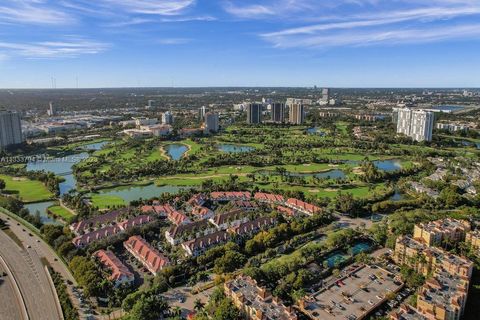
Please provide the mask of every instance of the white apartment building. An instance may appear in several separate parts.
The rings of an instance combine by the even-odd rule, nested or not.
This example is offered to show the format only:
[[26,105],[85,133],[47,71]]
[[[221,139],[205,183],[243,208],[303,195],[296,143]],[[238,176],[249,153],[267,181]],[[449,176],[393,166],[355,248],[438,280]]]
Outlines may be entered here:
[[162,124],[167,124],[169,125],[173,124],[174,120],[173,114],[169,111],[168,111],[162,114]]
[[398,114],[397,121],[397,133],[401,133],[410,137],[416,141],[431,141],[434,123],[434,112],[430,111],[422,110],[415,110],[407,108],[395,108],[393,112]]

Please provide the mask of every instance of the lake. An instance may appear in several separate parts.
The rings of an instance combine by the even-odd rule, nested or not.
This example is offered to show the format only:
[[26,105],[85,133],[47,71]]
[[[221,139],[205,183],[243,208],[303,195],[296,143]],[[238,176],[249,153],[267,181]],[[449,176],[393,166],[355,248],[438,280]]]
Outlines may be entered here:
[[382,170],[387,172],[391,172],[402,169],[402,166],[399,160],[398,159],[394,159],[392,160],[381,160],[373,161],[374,165],[378,168],[376,169]]
[[307,133],[312,134],[316,134],[321,136],[325,136],[327,134],[320,129],[322,128],[312,127],[307,129]]
[[404,199],[404,196],[400,191],[396,189],[394,194],[391,196],[389,200],[394,201],[400,201]]
[[119,187],[112,189],[107,189],[99,190],[98,194],[111,196],[118,197],[122,199],[127,203],[137,200],[142,199],[148,199],[159,196],[164,193],[176,193],[183,189],[187,189],[185,187],[169,186],[158,186],[154,184],[151,184],[146,186],[131,186]]
[[84,145],[78,148],[88,151],[97,151],[102,149],[110,142],[108,141],[100,141],[102,142],[98,142]]
[[30,213],[30,215],[34,216],[38,210],[40,215],[41,221],[44,224],[57,224],[61,225],[62,224],[51,217],[47,214],[47,208],[52,206],[56,203],[53,201],[46,201],[48,202],[33,203],[24,205],[24,208],[28,209]]
[[188,150],[187,146],[183,144],[170,144],[163,147],[166,153],[171,159],[176,161],[181,159]]
[[452,112],[461,110],[465,109],[465,106],[456,106],[446,105],[442,105],[440,106],[436,106],[431,108],[431,109],[436,110],[447,113],[451,113]]
[[342,179],[346,177],[346,175],[344,171],[338,169],[334,169],[329,171],[317,173],[295,173],[289,172],[288,174],[292,176],[299,176],[308,177],[310,176],[315,177],[321,179],[321,178],[328,179]]
[[255,149],[254,147],[238,145],[230,144],[222,144],[218,145],[218,150],[228,153],[244,153],[254,151]]
[[47,160],[43,160],[31,162],[28,162],[26,168],[27,171],[40,171],[51,172],[58,176],[62,176],[65,180],[65,181],[59,184],[60,192],[60,196],[76,188],[76,180],[73,174],[72,169],[73,166],[83,160],[89,157],[89,153],[85,152],[78,154],[70,155],[65,157],[55,158]]

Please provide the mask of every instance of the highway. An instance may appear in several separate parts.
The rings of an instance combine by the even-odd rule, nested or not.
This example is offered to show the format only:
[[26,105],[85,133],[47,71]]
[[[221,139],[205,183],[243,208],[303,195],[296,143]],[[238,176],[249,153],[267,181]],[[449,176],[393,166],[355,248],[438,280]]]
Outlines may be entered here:
[[22,314],[23,306],[21,298],[17,293],[15,289],[15,283],[13,282],[12,275],[6,267],[0,262],[0,275],[4,273],[8,275],[0,277],[0,319],[25,319],[24,315]]
[[[48,277],[47,272],[38,255],[34,248],[21,247],[3,231],[0,231],[0,255],[12,273],[10,281],[15,281],[19,289],[21,296],[18,300],[20,305],[22,299],[27,312],[29,320],[62,319],[61,310],[58,309],[55,290],[52,286]],[[19,319],[26,318],[24,316]]]

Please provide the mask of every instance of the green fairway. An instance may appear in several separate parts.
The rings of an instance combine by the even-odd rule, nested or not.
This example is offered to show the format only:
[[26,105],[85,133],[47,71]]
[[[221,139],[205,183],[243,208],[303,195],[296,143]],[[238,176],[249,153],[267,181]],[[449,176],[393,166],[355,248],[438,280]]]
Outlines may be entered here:
[[91,201],[93,206],[98,208],[101,209],[106,209],[111,208],[115,206],[122,206],[126,204],[124,200],[122,198],[115,196],[107,195],[93,194],[91,197]]
[[64,220],[68,222],[71,221],[69,220],[75,216],[70,212],[70,211],[63,207],[59,205],[54,206],[50,207],[49,206],[48,211],[53,215],[61,217]]
[[50,199],[55,196],[44,186],[42,182],[28,179],[24,177],[13,177],[4,175],[0,175],[0,179],[2,179],[5,181],[6,185],[5,191],[14,193],[19,195],[19,196],[22,201],[27,203],[32,202],[36,202],[45,201]]

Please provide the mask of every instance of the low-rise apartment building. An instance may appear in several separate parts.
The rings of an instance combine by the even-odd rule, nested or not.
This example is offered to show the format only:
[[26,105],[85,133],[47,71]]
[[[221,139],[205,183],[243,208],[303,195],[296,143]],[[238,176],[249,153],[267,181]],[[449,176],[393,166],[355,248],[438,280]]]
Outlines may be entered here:
[[277,298],[272,296],[268,290],[262,287],[258,286],[257,282],[248,276],[239,276],[234,279],[225,283],[224,286],[225,295],[231,298],[236,307],[240,309],[246,319],[253,320],[297,320],[298,318],[292,307],[287,307]]
[[414,232],[413,236],[414,238],[423,242],[429,246],[441,246],[445,244],[453,245],[452,244],[464,241],[466,233],[470,230],[470,223],[465,220],[460,220],[448,218],[419,224],[414,226]]
[[477,230],[473,230],[466,233],[465,242],[473,248],[477,250],[480,249],[480,231],[478,228]]
[[459,320],[464,312],[466,302],[468,293],[469,279],[466,277],[456,275],[438,268],[435,272],[433,277],[429,278],[419,291],[417,298],[417,309],[423,314],[430,316],[437,320]]
[[402,236],[397,239],[393,258],[396,263],[400,265],[407,265],[423,275],[427,275],[434,271],[437,268],[441,268],[444,270],[453,274],[464,276],[470,279],[473,271],[473,263],[467,259],[447,252],[435,247],[429,247],[425,244],[410,237]]

